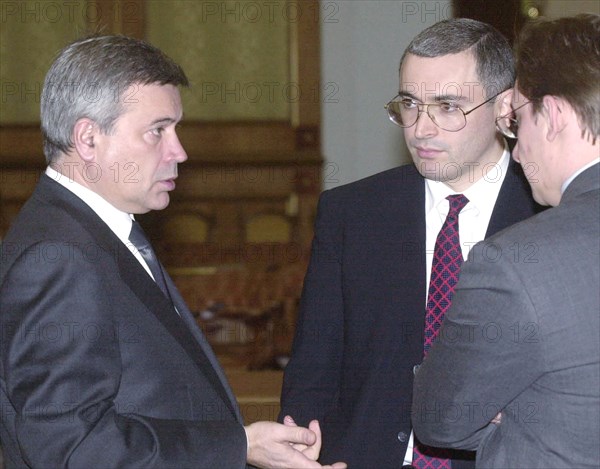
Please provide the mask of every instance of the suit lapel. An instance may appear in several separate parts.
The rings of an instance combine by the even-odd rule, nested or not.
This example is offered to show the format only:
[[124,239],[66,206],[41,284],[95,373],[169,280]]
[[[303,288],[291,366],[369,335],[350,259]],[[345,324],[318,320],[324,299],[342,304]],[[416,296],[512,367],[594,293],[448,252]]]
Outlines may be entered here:
[[[378,234],[380,244],[373,244],[379,252],[383,249],[384,256],[390,260],[380,260],[393,264],[392,276],[396,283],[395,290],[398,298],[403,298],[402,308],[398,308],[393,314],[384,314],[379,318],[386,327],[396,331],[399,338],[409,330],[415,331],[410,339],[403,339],[397,342],[402,344],[401,353],[410,361],[416,364],[421,361],[423,346],[422,338],[425,318],[426,270],[425,242],[426,236],[425,213],[425,181],[413,165],[406,165],[396,169],[390,178],[381,184],[388,185],[381,191],[386,195],[377,200],[384,223]],[[392,246],[391,250],[385,248],[386,245]]]
[[122,252],[118,260],[119,269],[121,277],[134,293],[154,315],[185,350],[221,397],[227,404],[233,415],[240,418],[232,401],[231,394],[225,380],[219,376],[220,367],[213,353],[209,349],[204,337],[195,322],[180,296],[170,278],[166,274],[167,286],[181,316],[175,311],[173,306],[135,258],[123,244]]
[[177,309],[188,316],[183,320],[174,310],[173,306],[129,250],[87,204],[47,176],[42,174],[39,185],[36,191],[40,200],[61,207],[88,230],[91,236],[95,238],[99,247],[114,256],[119,270],[120,277],[146,307],[161,323],[191,357],[236,418],[241,421],[235,400],[218,363],[204,336],[197,326],[190,323],[191,314],[168,275],[168,287],[173,298],[177,298]]
[[239,411],[236,399],[229,385],[226,377],[211,347],[196,321],[167,272],[165,270],[165,280],[175,306],[182,319],[187,325],[196,342],[202,349],[203,354],[210,363],[212,370],[217,378],[219,383],[226,395],[231,406],[230,407],[237,417],[240,422],[242,422],[242,417]]
[[398,173],[398,179],[392,184],[388,193],[393,195],[390,199],[392,207],[390,211],[390,225],[395,236],[402,239],[401,252],[397,253],[399,264],[411,271],[416,283],[414,287],[416,291],[426,292],[426,273],[428,268],[425,255],[426,235],[425,204],[425,181],[412,164],[399,168],[403,171]]
[[486,238],[512,225],[532,216],[544,209],[534,201],[531,193],[531,189],[524,175],[521,165],[517,164],[511,159],[507,170],[507,174],[502,185],[498,198],[495,204],[485,237]]

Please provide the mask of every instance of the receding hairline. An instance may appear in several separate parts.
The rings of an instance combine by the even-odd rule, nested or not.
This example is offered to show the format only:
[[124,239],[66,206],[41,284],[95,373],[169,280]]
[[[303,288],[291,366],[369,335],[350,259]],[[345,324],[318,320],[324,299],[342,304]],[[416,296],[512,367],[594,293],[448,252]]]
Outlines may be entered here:
[[400,62],[398,70],[400,74],[406,60],[410,56],[425,59],[439,59],[445,57],[458,56],[464,54],[470,55],[471,59],[472,59],[477,71],[478,61],[477,56],[475,50],[475,44],[461,51],[434,56],[429,56],[416,54],[407,50],[403,55],[401,62]]
[[[471,47],[459,52],[446,54],[438,56],[431,57],[410,53],[405,54],[404,59],[400,65],[399,74],[400,84],[402,84],[402,73],[406,60],[410,55],[416,58],[433,60],[466,54],[466,56],[471,58],[476,81],[472,85],[481,85],[485,90],[486,86],[479,73],[477,57],[474,50],[474,46]],[[471,83],[466,82],[464,83],[458,83],[456,85],[468,87]],[[400,94],[403,90],[399,90]],[[463,92],[461,96],[465,96]],[[450,84],[445,85],[449,86]]]

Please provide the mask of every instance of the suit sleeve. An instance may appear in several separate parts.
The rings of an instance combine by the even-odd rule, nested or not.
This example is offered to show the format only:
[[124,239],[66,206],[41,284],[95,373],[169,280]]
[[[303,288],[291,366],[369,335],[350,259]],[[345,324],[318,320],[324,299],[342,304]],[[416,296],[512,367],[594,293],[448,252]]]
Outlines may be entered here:
[[484,242],[475,246],[463,268],[452,305],[440,329],[439,338],[416,374],[413,399],[413,425],[417,437],[427,445],[475,450],[482,439],[499,430],[498,426],[489,422],[501,411],[509,411],[508,404],[543,373],[542,343],[538,315],[520,277],[519,264],[511,260],[511,251],[493,243]]
[[[246,441],[243,427],[237,422],[211,422],[159,419],[136,414],[134,404],[119,409],[114,402],[122,377],[119,344],[111,308],[118,307],[119,299],[111,289],[110,280],[116,273],[101,273],[111,264],[86,261],[85,253],[69,244],[47,243],[35,245],[21,255],[10,268],[3,279],[0,294],[2,341],[1,347],[3,386],[14,414],[15,433],[23,456],[31,467],[67,467],[71,468],[112,467],[166,468],[171,467],[245,467]],[[110,298],[112,301],[94,301],[95,298]]]
[[332,192],[323,192],[319,202],[310,261],[304,283],[290,362],[286,366],[282,391],[280,420],[289,413],[300,425],[307,425],[311,419],[323,420],[330,409],[336,405],[342,364],[343,330],[343,309],[341,255],[343,234],[342,211]]

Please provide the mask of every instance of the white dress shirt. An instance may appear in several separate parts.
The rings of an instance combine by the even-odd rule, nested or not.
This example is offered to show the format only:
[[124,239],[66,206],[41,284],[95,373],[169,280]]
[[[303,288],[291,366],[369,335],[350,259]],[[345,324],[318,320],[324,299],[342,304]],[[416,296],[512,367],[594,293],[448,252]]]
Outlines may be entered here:
[[[510,154],[506,148],[504,153],[493,169],[462,193],[469,201],[459,214],[459,234],[463,258],[466,260],[472,246],[478,242],[484,239],[494,207],[507,172],[510,159]],[[425,294],[425,302],[427,297],[436,239],[449,211],[449,202],[445,197],[458,193],[443,183],[426,179],[425,190],[426,237],[427,287]]]
[[[466,260],[472,246],[485,238],[494,207],[507,172],[511,155],[506,147],[500,159],[490,171],[484,176],[462,193],[469,201],[459,214],[459,234],[463,258]],[[458,193],[442,182],[425,179],[426,248],[427,278],[425,296],[425,304],[426,306],[436,239],[449,211],[449,202],[445,197]],[[412,463],[414,440],[414,432],[411,433],[404,462],[407,466]]]
[[46,175],[60,184],[79,198],[91,208],[113,232],[127,247],[144,268],[154,281],[154,278],[147,264],[141,255],[135,247],[129,240],[129,236],[131,231],[133,216],[118,209],[111,204],[98,194],[60,173],[48,166],[45,171]]

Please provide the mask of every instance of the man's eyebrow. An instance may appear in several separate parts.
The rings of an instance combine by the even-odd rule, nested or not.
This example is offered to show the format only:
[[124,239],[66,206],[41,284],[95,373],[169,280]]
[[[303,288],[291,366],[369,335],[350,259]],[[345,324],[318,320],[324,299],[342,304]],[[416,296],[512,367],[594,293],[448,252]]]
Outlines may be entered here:
[[464,96],[460,95],[462,96],[451,94],[448,94],[444,95],[436,96],[435,99],[437,101],[464,101],[468,100],[468,98]]
[[[450,94],[435,96],[434,99],[435,102],[448,101],[468,101],[467,97]],[[420,101],[420,98],[409,92],[400,91],[397,95],[403,98],[408,98],[412,99],[416,101]]]
[[416,101],[419,101],[419,97],[418,99],[416,96],[409,92],[399,91],[398,96],[404,98],[409,98]]
[[170,117],[162,117],[164,118],[159,118],[155,120],[150,123],[150,126],[155,126],[153,125],[161,124],[165,125],[178,122],[177,120]]

